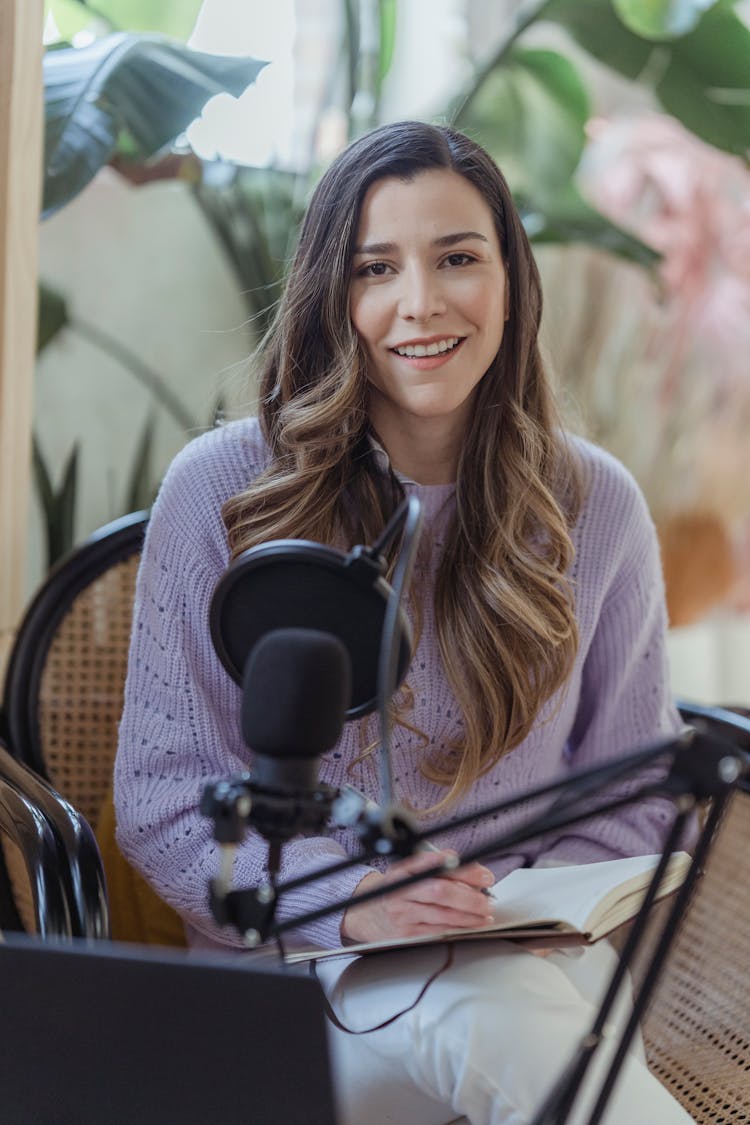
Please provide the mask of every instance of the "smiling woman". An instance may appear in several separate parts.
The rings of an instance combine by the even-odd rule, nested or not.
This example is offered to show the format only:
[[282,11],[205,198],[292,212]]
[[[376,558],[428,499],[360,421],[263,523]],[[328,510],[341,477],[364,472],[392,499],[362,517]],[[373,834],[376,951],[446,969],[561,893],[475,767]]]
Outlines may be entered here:
[[[606,453],[561,432],[537,343],[542,301],[538,271],[505,180],[483,148],[452,129],[407,122],[382,127],[354,142],[329,168],[313,193],[276,320],[263,345],[260,417],[233,422],[192,442],[172,464],[152,514],[141,566],[115,787],[120,848],[182,915],[192,944],[242,945],[241,936],[215,926],[205,888],[215,869],[215,845],[196,805],[205,778],[238,775],[252,765],[252,750],[243,746],[238,692],[216,659],[208,634],[209,604],[230,559],[267,540],[301,538],[338,546],[376,541],[405,495],[418,497],[426,519],[407,607],[417,638],[391,747],[396,795],[427,832],[439,810],[452,809],[463,825],[442,834],[446,872],[319,918],[319,908],[435,865],[440,854],[339,863],[359,847],[354,829],[331,826],[326,834],[285,843],[278,878],[302,884],[280,898],[278,922],[315,915],[292,930],[294,943],[327,947],[417,935],[433,938],[449,927],[480,926],[489,918],[486,886],[519,866],[577,863],[660,852],[675,811],[659,798],[584,822],[567,834],[538,838],[519,851],[457,866],[455,853],[492,855],[498,825],[480,814],[483,805],[676,733],[682,727],[671,700],[664,654],[666,622],[655,532],[633,479]],[[349,1035],[338,1023],[330,1035],[342,1125],[440,1125],[461,1112],[475,1125],[529,1122],[591,1023],[615,953],[603,942],[574,957],[556,951],[543,959],[499,941],[445,953],[424,947],[348,963],[345,957],[320,973],[341,1021],[365,1034]],[[605,1116],[606,1125],[685,1125],[688,1118],[632,1051]],[[337,789],[349,783],[377,800],[376,731],[363,719],[350,722],[320,767],[321,780]],[[250,831],[237,850],[234,873],[243,884],[267,879],[264,840]],[[346,868],[310,885],[301,876],[337,864]],[[501,826],[510,833],[527,815],[519,808]]]
[[491,210],[474,186],[451,169],[437,169],[419,173],[411,179],[385,178],[372,185],[364,198],[355,248],[351,289],[351,319],[367,357],[370,421],[400,472],[427,485],[454,482],[463,439],[476,388],[497,355],[502,339],[506,314],[505,269]]

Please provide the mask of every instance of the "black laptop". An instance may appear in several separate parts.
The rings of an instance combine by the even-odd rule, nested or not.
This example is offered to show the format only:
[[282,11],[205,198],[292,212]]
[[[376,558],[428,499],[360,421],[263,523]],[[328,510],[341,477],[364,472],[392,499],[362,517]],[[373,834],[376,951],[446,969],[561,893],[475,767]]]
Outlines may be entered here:
[[322,996],[316,981],[298,970],[282,969],[274,960],[252,956],[195,954],[111,943],[51,943],[8,933],[0,945],[0,1121],[8,1125],[336,1125]]

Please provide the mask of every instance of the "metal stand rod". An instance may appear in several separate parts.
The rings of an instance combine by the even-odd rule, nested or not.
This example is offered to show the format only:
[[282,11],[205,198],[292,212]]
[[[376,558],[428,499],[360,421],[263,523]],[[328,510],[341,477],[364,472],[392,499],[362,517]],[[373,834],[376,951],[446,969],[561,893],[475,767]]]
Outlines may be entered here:
[[680,839],[688,813],[687,809],[677,814],[661,857],[645,895],[640,908],[632,923],[630,932],[591,1028],[580,1044],[578,1053],[550,1092],[530,1125],[559,1125],[567,1120],[591,1061],[601,1043],[606,1024],[625,978],[645,932],[649,913],[664,877],[670,856]]
[[[631,1042],[657,982],[714,839],[731,792],[746,781],[749,770],[745,756],[724,740],[697,733],[635,754],[603,768],[588,770],[501,803],[507,809],[530,799],[559,792],[562,797],[527,826],[505,834],[493,843],[460,858],[463,862],[504,851],[507,847],[643,800],[645,796],[665,796],[676,804],[676,814],[660,857],[592,1027],[572,1061],[545,1100],[531,1125],[565,1125],[592,1058],[603,1038],[604,1027],[630,965],[644,937],[649,913],[663,880],[670,857],[682,835],[689,814],[699,799],[712,798],[713,803],[685,878],[661,932],[613,1058],[600,1087],[587,1125],[599,1125]],[[279,886],[230,892],[224,899],[225,919],[243,929],[241,918],[246,910],[259,918],[251,930],[259,942],[271,936],[277,939],[286,931],[355,903],[374,899],[443,870],[440,866],[339,902],[335,902],[281,923],[273,922],[277,895],[342,869],[365,858],[360,856]],[[620,781],[667,756],[672,758],[671,770],[661,783],[648,785],[581,810],[580,803],[596,795],[598,787]],[[270,891],[273,902],[254,897],[260,891]]]

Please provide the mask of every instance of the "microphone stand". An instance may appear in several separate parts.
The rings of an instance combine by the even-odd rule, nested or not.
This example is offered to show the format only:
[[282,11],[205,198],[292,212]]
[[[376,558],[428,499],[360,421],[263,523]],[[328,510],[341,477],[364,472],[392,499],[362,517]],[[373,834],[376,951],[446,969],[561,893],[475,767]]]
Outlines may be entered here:
[[[670,856],[679,843],[689,817],[699,801],[711,800],[711,807],[700,833],[687,873],[656,939],[650,962],[634,998],[632,1013],[620,1038],[587,1125],[598,1125],[636,1030],[651,997],[721,823],[728,802],[735,789],[748,786],[750,759],[727,740],[695,730],[601,766],[595,767],[530,790],[424,832],[418,831],[407,814],[391,809],[382,810],[386,837],[374,828],[371,811],[364,830],[364,849],[360,854],[304,876],[271,886],[233,890],[227,888],[226,866],[223,879],[211,882],[212,906],[217,921],[237,927],[250,947],[349,906],[369,901],[468,862],[491,856],[498,858],[520,844],[655,796],[673,800],[677,813],[590,1032],[581,1041],[573,1059],[546,1098],[531,1125],[564,1125],[589,1065],[602,1040],[606,1022],[620,988],[645,935],[649,912],[659,892]],[[468,852],[453,864],[439,866],[276,923],[276,904],[280,895],[338,873],[377,855],[410,855],[427,839],[485,817],[507,812],[527,802],[557,796],[561,797],[525,825],[499,835],[492,841]],[[632,779],[647,766],[670,758],[669,773],[660,781],[646,783],[624,795],[604,800],[593,808],[587,802],[612,782]],[[235,836],[242,828],[242,815],[234,816]],[[242,786],[235,785],[234,794],[242,795]]]
[[[391,717],[388,704],[398,681],[398,608],[413,565],[420,524],[420,504],[409,497],[398,508],[373,548],[355,547],[345,562],[353,569],[383,572],[383,551],[401,526],[405,528],[381,635],[377,691],[381,730],[380,793],[384,808],[354,792],[355,825],[363,848],[360,854],[303,877],[280,883],[276,879],[283,844],[295,835],[322,827],[337,802],[346,804],[345,794],[323,786],[316,790],[261,796],[293,806],[291,817],[279,817],[276,824],[253,823],[252,807],[259,795],[250,774],[205,788],[200,810],[215,819],[215,837],[221,846],[221,874],[210,883],[212,913],[219,923],[235,925],[251,948],[273,937],[281,943],[282,933],[355,904],[366,902],[477,859],[501,856],[520,844],[655,796],[669,798],[676,804],[675,818],[590,1032],[581,1041],[570,1063],[545,1099],[531,1125],[565,1125],[591,1061],[602,1040],[606,1023],[625,977],[645,935],[649,912],[657,897],[670,858],[698,801],[712,800],[684,881],[656,940],[650,960],[587,1125],[599,1124],[630,1044],[662,970],[734,788],[750,788],[750,769],[746,752],[725,739],[698,730],[599,767],[582,771],[421,833],[410,815],[393,804],[390,756]],[[455,860],[278,923],[275,919],[278,897],[322,878],[329,877],[376,856],[408,856],[433,837],[488,816],[508,812],[530,801],[556,798],[540,815]],[[232,886],[233,856],[249,824],[269,841],[269,882],[259,887],[235,890]],[[667,757],[672,763],[664,780],[646,784],[591,807],[589,800],[615,781],[631,781],[643,768]],[[750,734],[750,720],[745,727],[726,711],[722,728],[744,747]]]
[[371,547],[357,546],[349,554],[349,565],[356,565],[365,559],[380,571],[384,566],[384,552],[397,533],[403,528],[402,546],[397,559],[383,622],[378,662],[377,691],[380,738],[379,773],[381,803],[388,808],[393,802],[392,772],[390,759],[391,717],[389,703],[397,687],[399,638],[398,616],[404,593],[408,585],[416,558],[423,517],[421,502],[411,495],[401,502],[376,542]]

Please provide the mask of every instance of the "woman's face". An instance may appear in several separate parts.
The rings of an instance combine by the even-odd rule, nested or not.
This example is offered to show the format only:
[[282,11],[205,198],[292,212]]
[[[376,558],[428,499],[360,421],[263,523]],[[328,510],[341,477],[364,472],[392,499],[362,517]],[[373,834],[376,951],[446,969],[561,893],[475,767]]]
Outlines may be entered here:
[[490,208],[474,186],[452,170],[438,169],[422,172],[409,181],[389,177],[373,183],[364,198],[353,261],[350,301],[351,318],[367,357],[371,420],[384,439],[389,425],[438,418],[465,426],[476,388],[500,348],[507,311],[506,273]]

